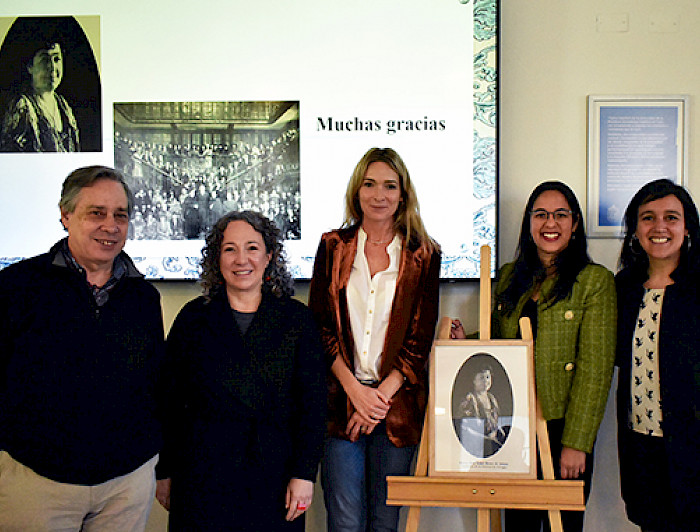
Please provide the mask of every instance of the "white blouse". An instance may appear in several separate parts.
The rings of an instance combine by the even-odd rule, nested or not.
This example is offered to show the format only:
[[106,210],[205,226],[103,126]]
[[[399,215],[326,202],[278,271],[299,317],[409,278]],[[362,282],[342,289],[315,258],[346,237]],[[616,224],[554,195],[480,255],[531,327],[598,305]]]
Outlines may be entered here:
[[367,259],[364,251],[367,235],[361,227],[358,232],[358,241],[357,250],[347,288],[347,298],[350,321],[354,342],[355,377],[361,381],[379,381],[379,370],[396,287],[401,249],[401,239],[397,234],[387,248],[390,261],[388,268],[371,276]]

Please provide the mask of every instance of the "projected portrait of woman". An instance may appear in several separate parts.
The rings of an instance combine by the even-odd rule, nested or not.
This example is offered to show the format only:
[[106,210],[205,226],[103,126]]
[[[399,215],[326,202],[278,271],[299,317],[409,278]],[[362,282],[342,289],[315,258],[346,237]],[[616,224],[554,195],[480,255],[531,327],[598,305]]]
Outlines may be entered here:
[[[485,353],[479,353],[467,360],[458,373],[453,388],[452,400],[453,408],[453,422],[458,439],[466,451],[476,457],[487,458],[499,451],[508,437],[512,415],[512,395],[510,384],[503,368],[495,358]],[[498,381],[498,386],[494,390],[494,380]]]
[[2,119],[0,131],[0,152],[58,152],[101,151],[100,88],[95,59],[82,28],[73,17],[18,17],[11,26],[0,49],[0,78],[2,85],[0,96]]

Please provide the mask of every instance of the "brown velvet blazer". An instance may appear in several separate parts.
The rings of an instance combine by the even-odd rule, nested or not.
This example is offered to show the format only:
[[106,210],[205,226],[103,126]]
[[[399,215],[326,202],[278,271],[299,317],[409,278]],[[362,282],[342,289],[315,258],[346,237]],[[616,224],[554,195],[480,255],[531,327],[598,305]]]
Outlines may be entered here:
[[[395,368],[406,378],[404,384],[394,396],[386,421],[387,434],[396,447],[418,444],[427,401],[427,362],[433,340],[438,312],[440,255],[439,251],[430,252],[424,247],[408,244],[403,240],[396,289],[381,361],[380,379],[384,379]],[[328,398],[329,404],[328,431],[331,436],[346,439],[345,429],[354,409],[337,378],[330,372],[330,367],[339,356],[354,373],[354,345],[347,305],[346,291],[357,249],[358,226],[326,233],[322,236],[316,256],[309,297],[309,306],[318,324],[328,364]]]

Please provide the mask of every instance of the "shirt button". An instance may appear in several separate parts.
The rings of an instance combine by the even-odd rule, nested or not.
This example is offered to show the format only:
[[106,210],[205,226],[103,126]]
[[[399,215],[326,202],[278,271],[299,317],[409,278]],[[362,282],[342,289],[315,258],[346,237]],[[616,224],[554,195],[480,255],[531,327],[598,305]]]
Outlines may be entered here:
[[567,320],[572,320],[574,317],[574,312],[571,310],[567,310],[564,315],[564,318]]
[[566,364],[564,368],[566,370],[564,371],[571,372],[574,368],[574,363],[570,362]]

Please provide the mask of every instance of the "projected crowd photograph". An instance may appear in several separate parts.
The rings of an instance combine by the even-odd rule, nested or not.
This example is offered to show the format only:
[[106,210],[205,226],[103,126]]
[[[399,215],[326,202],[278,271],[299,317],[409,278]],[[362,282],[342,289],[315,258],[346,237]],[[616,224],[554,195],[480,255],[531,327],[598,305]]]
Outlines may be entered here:
[[114,104],[114,126],[115,166],[123,172],[135,196],[135,206],[129,237],[136,240],[203,240],[213,223],[227,212],[234,210],[256,210],[273,220],[280,229],[285,240],[300,239],[299,102],[259,102],[172,102],[118,103]]

